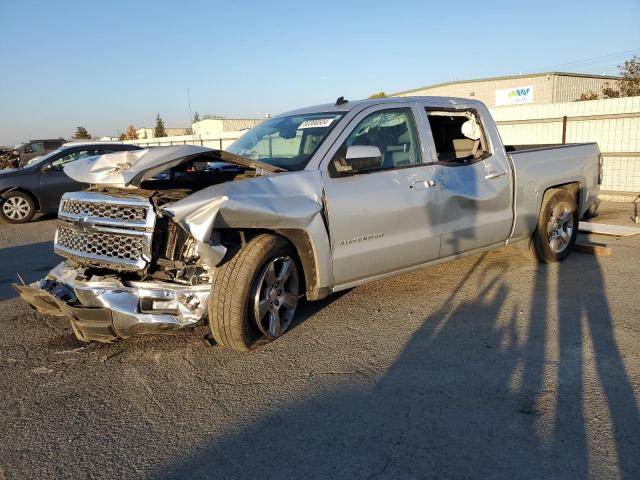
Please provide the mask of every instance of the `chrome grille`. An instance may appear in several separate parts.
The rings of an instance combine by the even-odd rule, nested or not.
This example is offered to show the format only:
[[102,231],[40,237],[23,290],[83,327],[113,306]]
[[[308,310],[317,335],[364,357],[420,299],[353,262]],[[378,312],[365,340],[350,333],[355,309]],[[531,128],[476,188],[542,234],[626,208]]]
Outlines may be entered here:
[[151,259],[151,242],[153,228],[155,224],[155,214],[147,198],[129,197],[120,197],[91,192],[72,192],[64,195],[59,210],[59,223],[55,241],[55,252],[82,264],[101,266],[121,270],[140,270],[146,267]]
[[108,257],[128,261],[134,261],[143,256],[143,239],[138,236],[133,236],[95,231],[84,231],[61,223],[58,228],[57,246],[61,247],[80,255],[84,254],[88,254],[95,257]]
[[88,216],[122,220],[145,221],[148,211],[146,206],[124,205],[113,204],[101,202],[92,202],[68,199],[62,202],[61,211],[66,214],[70,214],[80,216]]

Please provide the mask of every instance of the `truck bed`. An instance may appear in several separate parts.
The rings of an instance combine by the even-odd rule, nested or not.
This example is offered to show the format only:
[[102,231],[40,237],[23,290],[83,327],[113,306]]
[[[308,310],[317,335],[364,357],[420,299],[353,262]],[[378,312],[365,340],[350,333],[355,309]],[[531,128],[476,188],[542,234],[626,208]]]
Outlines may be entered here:
[[515,221],[512,240],[530,237],[535,228],[544,192],[549,188],[562,185],[573,184],[578,188],[578,205],[581,217],[595,200],[599,189],[599,162],[600,152],[597,143],[582,143],[578,144],[504,146],[515,168]]

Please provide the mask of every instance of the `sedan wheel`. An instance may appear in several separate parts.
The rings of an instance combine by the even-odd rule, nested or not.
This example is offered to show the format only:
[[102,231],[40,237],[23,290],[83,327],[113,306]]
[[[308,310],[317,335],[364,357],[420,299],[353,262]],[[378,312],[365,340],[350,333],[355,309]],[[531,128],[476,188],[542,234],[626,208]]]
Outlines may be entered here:
[[33,200],[28,195],[21,192],[12,193],[3,200],[1,207],[1,215],[2,219],[9,223],[25,223],[31,220],[35,213],[35,206]]

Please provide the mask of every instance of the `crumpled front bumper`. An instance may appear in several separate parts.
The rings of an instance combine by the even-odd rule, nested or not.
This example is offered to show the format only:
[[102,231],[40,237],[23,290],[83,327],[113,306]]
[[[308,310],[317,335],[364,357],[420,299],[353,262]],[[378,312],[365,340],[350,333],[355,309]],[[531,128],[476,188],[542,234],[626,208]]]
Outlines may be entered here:
[[46,314],[68,317],[78,339],[85,341],[110,342],[118,338],[126,338],[139,334],[171,334],[190,330],[207,316],[207,301],[210,291],[210,285],[194,286],[163,282],[123,282],[114,278],[102,277],[86,279],[83,270],[64,262],[55,267],[44,279],[26,286],[14,284],[14,287],[21,297],[39,311]]

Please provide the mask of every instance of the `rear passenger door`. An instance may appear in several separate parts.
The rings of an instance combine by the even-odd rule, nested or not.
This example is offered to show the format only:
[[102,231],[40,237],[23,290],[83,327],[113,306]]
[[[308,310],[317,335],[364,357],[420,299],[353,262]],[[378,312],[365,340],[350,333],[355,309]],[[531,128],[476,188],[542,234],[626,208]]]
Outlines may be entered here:
[[440,214],[438,221],[441,231],[440,257],[445,258],[501,243],[508,238],[512,224],[512,175],[509,163],[496,130],[487,130],[482,120],[486,112],[460,106],[443,108],[427,107],[421,111],[426,115],[432,149],[436,155],[434,164],[437,169],[437,181],[441,187],[436,204]]
[[[421,137],[424,133],[417,128],[416,118],[420,113],[416,104],[407,102],[373,106],[362,111],[352,120],[325,157],[321,168],[325,192],[325,203],[331,238],[334,280],[335,288],[346,288],[365,279],[415,266],[438,258],[440,242],[439,233],[432,223],[430,204],[435,194],[434,181],[435,167],[423,163],[423,158],[430,158],[430,152],[426,152]],[[346,156],[355,151],[360,153],[373,152],[371,158],[363,158],[360,167],[355,172],[346,167]]]

